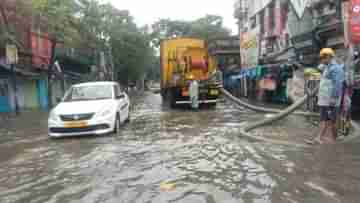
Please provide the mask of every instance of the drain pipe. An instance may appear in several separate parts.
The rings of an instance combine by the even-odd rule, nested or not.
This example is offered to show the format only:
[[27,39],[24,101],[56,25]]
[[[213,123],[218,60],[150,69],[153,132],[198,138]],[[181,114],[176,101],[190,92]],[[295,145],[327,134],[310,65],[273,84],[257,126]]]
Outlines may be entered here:
[[308,98],[313,96],[317,93],[318,89],[317,87],[316,89],[309,93],[311,94],[307,95],[306,95],[298,101],[293,104],[286,109],[282,111],[278,114],[271,118],[269,118],[253,123],[252,123],[244,128],[245,132],[249,132],[249,131],[257,128],[261,126],[267,125],[276,121],[280,120],[294,112],[305,103]]
[[[224,96],[226,96],[228,99],[236,104],[244,107],[257,112],[266,113],[276,113],[274,114],[282,113],[283,111],[279,109],[270,108],[266,108],[253,105],[246,102],[234,96],[226,90],[224,88],[220,88],[220,90]],[[308,116],[317,117],[320,115],[317,113],[310,112],[296,111],[294,111],[302,105],[298,105],[296,109],[290,113],[294,113],[296,115]],[[303,102],[300,104],[303,104],[306,100],[308,97],[306,96],[299,101]],[[305,97],[305,101],[301,101],[304,99]],[[296,104],[300,103],[298,102],[294,103]]]

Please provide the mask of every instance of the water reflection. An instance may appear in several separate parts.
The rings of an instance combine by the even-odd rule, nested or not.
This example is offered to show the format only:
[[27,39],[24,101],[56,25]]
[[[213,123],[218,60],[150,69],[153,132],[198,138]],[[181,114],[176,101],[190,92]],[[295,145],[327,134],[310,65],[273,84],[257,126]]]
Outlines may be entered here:
[[[5,135],[0,148],[0,202],[151,202],[157,203],[166,202],[205,202],[209,203],[236,202],[300,202],[358,202],[360,177],[358,171],[360,164],[359,149],[356,144],[319,147],[305,150],[262,143],[250,143],[245,139],[239,137],[238,126],[247,119],[254,120],[263,117],[222,103],[217,109],[197,112],[176,110],[171,110],[161,104],[160,96],[149,94],[137,100],[132,113],[132,123],[126,126],[118,135],[90,138],[74,138],[58,140],[48,140],[46,133],[46,121],[26,130],[25,125],[15,137]],[[167,192],[161,191],[159,185],[164,182],[175,183],[175,189]]]

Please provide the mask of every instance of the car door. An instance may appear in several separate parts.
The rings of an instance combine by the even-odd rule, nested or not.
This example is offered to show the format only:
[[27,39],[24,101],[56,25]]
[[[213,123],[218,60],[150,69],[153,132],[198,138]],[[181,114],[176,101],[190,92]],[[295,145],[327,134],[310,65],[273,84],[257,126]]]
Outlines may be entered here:
[[129,101],[128,97],[126,93],[120,89],[119,88],[120,92],[121,96],[122,95],[121,111],[121,112],[123,116],[124,121],[128,118],[129,114]]
[[128,95],[123,91],[122,90],[122,94],[124,95],[125,106],[123,107],[124,109],[124,115],[126,115],[126,118],[129,118],[130,114],[129,116],[130,110],[130,103]]
[[115,85],[114,90],[115,88],[115,96],[117,104],[117,109],[120,114],[120,122],[122,122],[123,123],[127,117],[126,111],[124,107],[125,107],[127,102],[125,101],[126,99],[124,95],[121,90],[119,85]]

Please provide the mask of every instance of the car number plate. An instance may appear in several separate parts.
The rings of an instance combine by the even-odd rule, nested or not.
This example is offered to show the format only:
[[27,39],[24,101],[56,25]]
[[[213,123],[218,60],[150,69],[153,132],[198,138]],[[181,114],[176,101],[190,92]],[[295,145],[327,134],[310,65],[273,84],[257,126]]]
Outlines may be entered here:
[[80,122],[68,122],[64,123],[64,127],[67,128],[77,128],[86,127],[87,125],[87,123],[82,121],[78,121]]

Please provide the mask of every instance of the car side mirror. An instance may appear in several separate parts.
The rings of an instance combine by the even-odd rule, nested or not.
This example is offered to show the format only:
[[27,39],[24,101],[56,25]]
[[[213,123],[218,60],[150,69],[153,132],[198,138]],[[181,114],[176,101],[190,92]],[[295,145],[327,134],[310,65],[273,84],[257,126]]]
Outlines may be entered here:
[[115,98],[118,99],[124,99],[125,97],[125,95],[123,94],[119,95]]

